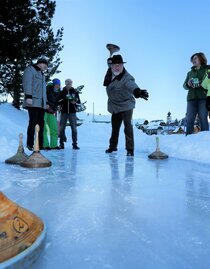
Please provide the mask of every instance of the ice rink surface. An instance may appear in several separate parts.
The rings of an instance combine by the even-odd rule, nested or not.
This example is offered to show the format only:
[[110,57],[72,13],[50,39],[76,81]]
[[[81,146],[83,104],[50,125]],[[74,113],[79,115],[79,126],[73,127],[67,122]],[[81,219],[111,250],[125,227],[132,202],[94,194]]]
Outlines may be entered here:
[[88,146],[76,151],[68,147],[64,150],[40,152],[52,162],[52,167],[32,169],[0,163],[0,169],[4,172],[1,178],[1,189],[8,198],[38,215],[47,224],[47,237],[46,246],[41,256],[30,269],[37,269],[139,269],[210,269],[210,166],[200,163],[172,158],[165,160],[149,160],[146,153],[136,151],[134,158],[125,156],[125,152],[122,148],[116,153],[108,155],[104,153],[105,148]]

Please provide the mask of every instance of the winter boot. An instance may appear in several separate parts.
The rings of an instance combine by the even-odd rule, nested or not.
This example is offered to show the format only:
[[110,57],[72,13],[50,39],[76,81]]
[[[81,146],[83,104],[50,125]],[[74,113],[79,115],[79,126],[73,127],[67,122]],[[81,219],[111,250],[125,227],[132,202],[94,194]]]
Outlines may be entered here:
[[134,151],[132,150],[127,150],[127,156],[134,156]]
[[62,149],[64,149],[64,144],[60,144],[59,148]]
[[104,152],[107,153],[112,153],[113,151],[117,151],[117,149],[115,148],[109,148]]
[[79,150],[80,149],[77,145],[73,145],[73,149],[75,150]]

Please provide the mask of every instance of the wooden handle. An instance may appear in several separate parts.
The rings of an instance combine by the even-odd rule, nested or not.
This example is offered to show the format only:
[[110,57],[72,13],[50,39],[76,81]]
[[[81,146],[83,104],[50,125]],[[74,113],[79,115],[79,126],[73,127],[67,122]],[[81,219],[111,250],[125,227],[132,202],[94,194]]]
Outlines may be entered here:
[[39,152],[40,151],[39,144],[39,134],[40,128],[38,124],[35,126],[35,145],[34,150],[35,152]]
[[158,151],[160,151],[159,142],[159,137],[156,137],[156,151],[160,152]]

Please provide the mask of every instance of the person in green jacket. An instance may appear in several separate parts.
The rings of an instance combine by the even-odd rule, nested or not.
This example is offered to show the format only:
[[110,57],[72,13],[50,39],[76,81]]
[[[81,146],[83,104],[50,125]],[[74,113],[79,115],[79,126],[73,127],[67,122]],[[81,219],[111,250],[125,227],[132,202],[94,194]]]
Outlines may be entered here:
[[[61,83],[59,79],[56,78],[52,80],[52,82],[47,85],[47,93],[48,105],[48,109],[46,109],[44,116],[44,123],[43,144],[43,148],[46,150],[56,149],[60,149],[58,146],[58,127],[57,120],[55,115],[58,108],[58,103],[60,91],[60,87]],[[49,131],[50,141],[48,138],[48,129]]]
[[192,134],[194,130],[194,124],[197,113],[198,115],[201,126],[201,131],[207,131],[209,130],[208,119],[207,121],[208,112],[206,108],[206,100],[207,90],[202,87],[202,85],[201,85],[206,73],[207,68],[208,70],[207,60],[204,54],[205,53],[200,52],[192,55],[190,59],[193,65],[188,73],[184,83],[183,86],[187,91],[188,89],[187,100],[187,126],[186,135]]

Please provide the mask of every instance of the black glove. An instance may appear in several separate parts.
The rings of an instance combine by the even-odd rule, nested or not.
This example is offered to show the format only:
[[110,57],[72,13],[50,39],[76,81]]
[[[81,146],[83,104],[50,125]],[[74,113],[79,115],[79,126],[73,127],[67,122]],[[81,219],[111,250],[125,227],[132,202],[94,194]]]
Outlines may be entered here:
[[106,73],[103,84],[103,86],[107,86],[111,83],[112,77],[112,73],[110,68],[109,68]]
[[209,112],[210,110],[210,96],[207,96],[206,101],[206,108]]
[[46,111],[51,114],[53,114],[57,111],[54,111],[50,106]]
[[111,57],[107,59],[107,63],[109,69],[110,68],[112,63],[112,57]]
[[140,90],[139,88],[135,88],[137,89],[134,89],[133,93],[136,99],[137,98],[142,98],[146,100],[148,100],[149,96],[148,92],[146,91],[148,90]]

